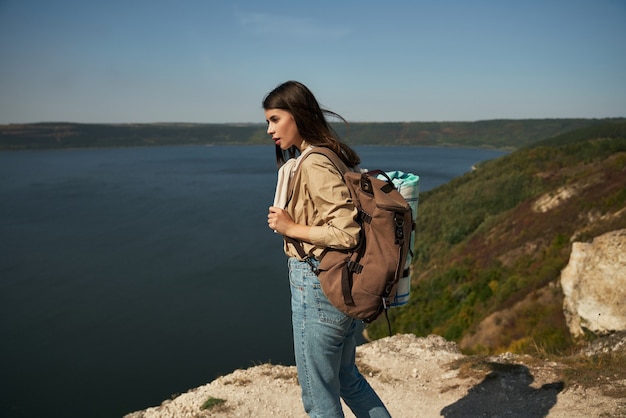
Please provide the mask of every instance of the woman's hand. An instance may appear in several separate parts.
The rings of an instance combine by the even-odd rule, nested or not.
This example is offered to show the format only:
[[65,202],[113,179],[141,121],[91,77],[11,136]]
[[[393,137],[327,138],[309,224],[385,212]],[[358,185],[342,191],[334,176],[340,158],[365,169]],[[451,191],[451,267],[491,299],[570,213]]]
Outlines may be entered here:
[[292,218],[287,211],[278,207],[272,206],[269,208],[268,219],[268,224],[269,228],[282,235],[291,237],[298,240],[309,242],[309,235],[310,227],[308,226],[297,224]]
[[286,210],[280,208],[278,207],[272,206],[269,208],[268,219],[268,224],[269,228],[274,230],[274,231],[285,236],[289,226],[295,222],[293,220]]

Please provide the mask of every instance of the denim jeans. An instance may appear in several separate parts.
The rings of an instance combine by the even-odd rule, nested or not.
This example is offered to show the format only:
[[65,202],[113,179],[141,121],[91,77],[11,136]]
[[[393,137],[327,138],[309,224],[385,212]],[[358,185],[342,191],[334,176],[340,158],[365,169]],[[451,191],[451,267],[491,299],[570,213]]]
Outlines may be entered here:
[[308,263],[290,257],[289,262],[289,274],[291,291],[292,321],[296,364],[304,408],[308,415],[315,418],[328,417],[344,417],[340,401],[341,397],[357,417],[390,417],[389,413],[376,393],[355,366],[355,355],[356,345],[355,334],[358,320],[351,318],[334,307],[322,292],[319,281]]

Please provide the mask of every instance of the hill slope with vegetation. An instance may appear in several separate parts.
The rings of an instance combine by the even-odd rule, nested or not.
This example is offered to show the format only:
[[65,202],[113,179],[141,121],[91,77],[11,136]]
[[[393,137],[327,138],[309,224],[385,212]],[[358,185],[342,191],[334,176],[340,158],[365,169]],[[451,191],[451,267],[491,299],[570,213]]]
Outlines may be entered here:
[[[0,125],[0,150],[126,147],[176,145],[229,145],[270,144],[264,124],[195,124],[173,123],[135,124],[34,123]],[[472,122],[401,122],[379,123],[350,123],[347,127],[339,123],[332,124],[343,139],[350,145],[437,146],[485,147],[505,149],[514,149],[572,130],[609,121],[624,123],[625,119],[531,119],[527,120],[495,120]]]
[[[473,171],[438,188],[421,194],[417,219],[413,282],[410,301],[405,307],[390,310],[393,332],[421,335],[438,334],[461,345],[467,352],[482,353],[510,351],[529,352],[539,349],[555,353],[567,351],[572,346],[562,309],[563,296],[559,283],[560,272],[567,265],[573,241],[587,242],[602,233],[626,227],[626,123],[592,126],[541,141],[500,158],[482,163]],[[501,313],[506,323],[493,323],[490,332],[477,334],[480,323],[493,313]],[[378,319],[367,331],[371,338],[386,336],[386,323]]]

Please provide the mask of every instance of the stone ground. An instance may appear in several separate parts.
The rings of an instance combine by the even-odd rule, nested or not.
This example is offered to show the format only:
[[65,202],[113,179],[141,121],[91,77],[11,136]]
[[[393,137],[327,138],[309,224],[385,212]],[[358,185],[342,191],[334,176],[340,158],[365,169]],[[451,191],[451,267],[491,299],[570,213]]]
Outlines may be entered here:
[[[557,418],[626,417],[626,400],[602,395],[600,388],[568,387],[557,377],[557,371],[565,365],[529,357],[506,354],[481,359],[479,363],[460,353],[456,345],[436,335],[420,338],[407,334],[381,339],[358,347],[357,354],[359,368],[386,404],[393,417],[443,417],[447,418],[474,417],[544,417]],[[265,364],[242,370],[238,370],[154,407],[128,414],[124,418],[278,417],[285,418],[307,417],[302,408],[295,367]],[[210,397],[225,401],[209,410],[200,408]],[[609,384],[626,386],[626,381],[613,381]],[[345,406],[346,417],[355,417]]]

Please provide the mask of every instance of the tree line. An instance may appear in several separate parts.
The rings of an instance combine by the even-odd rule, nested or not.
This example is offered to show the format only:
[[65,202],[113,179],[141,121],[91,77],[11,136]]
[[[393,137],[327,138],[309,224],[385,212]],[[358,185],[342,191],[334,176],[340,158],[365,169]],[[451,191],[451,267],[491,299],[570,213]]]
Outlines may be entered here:
[[[263,124],[210,124],[188,123],[112,124],[47,123],[0,125],[0,150],[9,150],[157,146],[194,145],[235,145],[270,144]],[[490,120],[470,122],[361,122],[348,124],[332,123],[333,127],[345,142],[351,145],[428,146],[485,147],[512,150],[580,128],[610,122],[624,122],[625,118],[611,119],[548,119]]]

